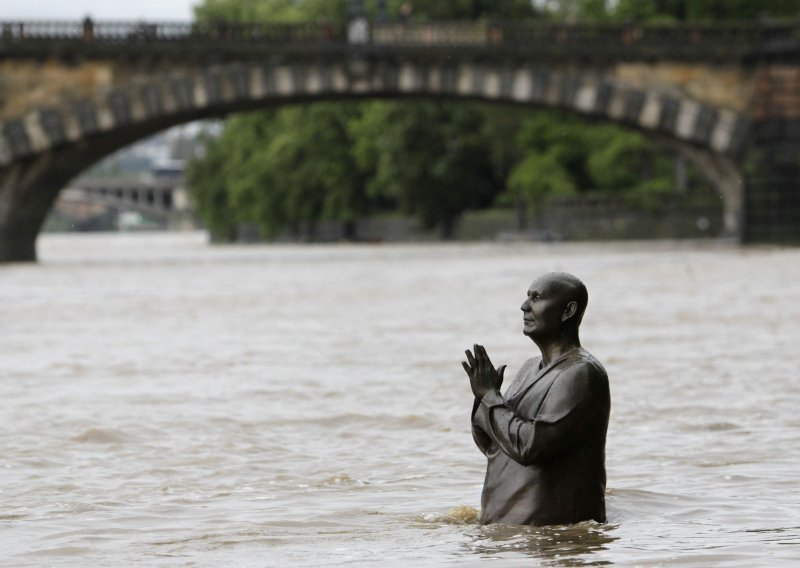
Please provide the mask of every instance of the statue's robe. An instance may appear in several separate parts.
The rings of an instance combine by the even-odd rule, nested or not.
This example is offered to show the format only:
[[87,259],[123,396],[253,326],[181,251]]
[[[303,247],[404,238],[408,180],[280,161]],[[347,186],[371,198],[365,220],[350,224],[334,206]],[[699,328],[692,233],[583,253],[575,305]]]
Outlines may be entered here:
[[601,364],[587,351],[577,347],[544,367],[539,357],[528,360],[520,370],[504,397],[496,390],[475,401],[472,416],[472,430],[475,441],[488,460],[482,499],[481,522],[526,525],[569,524],[591,519],[605,523],[605,442],[610,409],[610,398],[607,374]]

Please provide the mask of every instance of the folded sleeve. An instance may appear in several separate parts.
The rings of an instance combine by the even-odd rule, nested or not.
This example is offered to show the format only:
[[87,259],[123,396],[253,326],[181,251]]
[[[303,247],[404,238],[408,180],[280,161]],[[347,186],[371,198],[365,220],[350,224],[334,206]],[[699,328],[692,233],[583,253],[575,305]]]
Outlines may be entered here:
[[472,433],[473,439],[482,453],[486,454],[491,446],[492,440],[482,429],[475,424],[475,416],[476,412],[482,400],[475,398],[471,415],[472,425]]
[[[481,404],[481,399],[475,398],[471,414],[472,433],[473,439],[480,450],[485,454],[488,452],[492,444],[492,440],[482,428],[475,423],[475,415]],[[526,361],[520,369],[510,387],[509,391],[515,391],[527,375],[532,367],[537,365],[541,358],[533,358]],[[505,405],[505,400],[499,391],[493,391],[484,396],[483,400],[487,401],[493,401],[494,404],[501,405]]]
[[607,379],[604,372],[589,363],[579,363],[555,376],[535,416],[520,415],[507,405],[498,392],[492,392],[483,397],[474,412],[473,429],[478,428],[495,443],[512,459],[523,465],[530,465],[543,462],[568,449],[581,435],[595,414],[602,409],[608,390]]

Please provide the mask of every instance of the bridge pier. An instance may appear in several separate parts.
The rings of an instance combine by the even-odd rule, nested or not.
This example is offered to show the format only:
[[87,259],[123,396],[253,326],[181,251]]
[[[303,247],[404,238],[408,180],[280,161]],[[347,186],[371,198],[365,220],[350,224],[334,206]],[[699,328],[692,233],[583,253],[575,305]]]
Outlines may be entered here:
[[749,242],[800,243],[800,137],[797,133],[790,135],[785,130],[800,130],[800,120],[793,124],[777,125],[764,124],[757,127],[770,132],[767,136],[756,134],[756,141],[758,145],[751,153],[750,159],[744,223],[744,241]]
[[0,262],[31,262],[36,260],[36,239],[47,215],[57,195],[67,180],[58,174],[64,170],[58,167],[58,160],[54,160],[51,153],[36,158],[27,163],[19,164],[9,169],[0,179]]
[[16,227],[14,226],[5,226],[0,222],[0,263],[21,262],[32,262],[36,261],[36,239],[38,235],[38,231],[31,231],[29,226]]
[[[171,126],[174,122],[155,120],[110,132],[104,136],[49,150],[40,154],[28,157],[0,170],[0,264],[10,262],[33,262],[37,260],[36,239],[61,190],[76,176],[107,155],[135,141]],[[179,116],[173,119],[178,123],[187,121]]]
[[719,193],[723,208],[723,224],[722,237],[734,239],[740,241],[744,241],[745,181],[742,170],[733,160],[725,156],[683,144],[670,144],[688,161],[694,164],[708,179]]
[[800,243],[800,69],[795,62],[772,61],[764,64],[757,70],[751,132],[751,142],[746,164],[747,176],[747,189],[745,202],[744,241],[752,242]]

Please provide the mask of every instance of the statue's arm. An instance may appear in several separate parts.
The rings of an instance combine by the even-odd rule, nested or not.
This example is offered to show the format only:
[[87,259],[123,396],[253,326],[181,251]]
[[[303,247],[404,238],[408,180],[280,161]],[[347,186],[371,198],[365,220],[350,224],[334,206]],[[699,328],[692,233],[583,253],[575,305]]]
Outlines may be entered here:
[[484,454],[487,453],[492,441],[490,437],[475,423],[475,415],[481,402],[480,399],[475,398],[471,415],[472,429],[472,433],[473,439],[478,447]]
[[489,436],[509,457],[523,465],[530,465],[546,461],[567,449],[578,440],[597,412],[608,411],[608,387],[606,375],[591,364],[579,364],[563,372],[556,380],[546,396],[537,417],[517,415],[496,392],[485,395],[475,412],[473,423]]

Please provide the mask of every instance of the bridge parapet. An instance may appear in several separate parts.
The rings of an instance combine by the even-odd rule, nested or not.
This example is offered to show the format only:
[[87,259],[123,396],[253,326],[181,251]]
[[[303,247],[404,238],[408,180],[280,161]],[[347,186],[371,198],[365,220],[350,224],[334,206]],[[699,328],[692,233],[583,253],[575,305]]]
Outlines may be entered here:
[[90,44],[136,45],[143,43],[181,43],[219,41],[256,43],[283,43],[288,42],[307,43],[341,41],[345,38],[343,28],[329,23],[277,24],[246,24],[221,21],[208,23],[180,22],[116,21],[98,21],[84,20],[83,22],[65,21],[0,21],[0,39],[3,45],[19,45],[29,42],[38,42],[70,40]]
[[[362,52],[389,47],[398,50],[429,51],[432,55],[453,49],[491,50],[491,54],[512,53],[524,54],[528,59],[577,58],[583,60],[691,60],[735,62],[764,53],[797,55],[800,51],[800,23],[685,25],[585,24],[553,23],[536,20],[524,22],[485,21],[442,22],[403,24],[377,23],[372,26],[371,42],[352,46]],[[0,21],[0,58],[30,57],[42,54],[81,55],[86,57],[110,55],[109,46],[113,46],[116,53],[168,54],[173,57],[195,58],[212,52],[217,58],[227,53],[242,57],[263,55],[266,50],[285,52],[326,49],[334,51],[349,47],[344,27],[327,22],[295,24],[246,24],[221,21],[204,23],[158,22],[86,22],[32,21]]]

